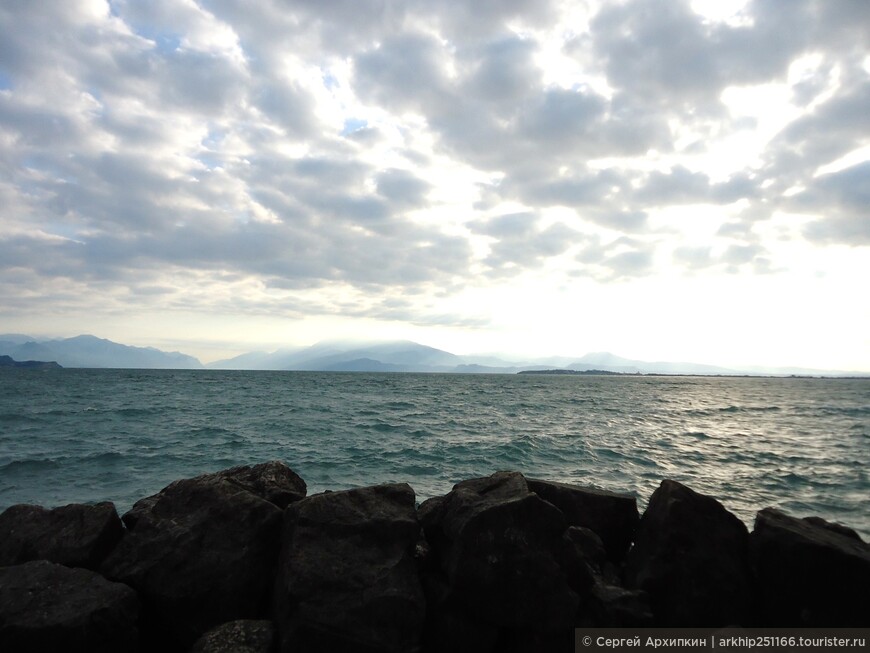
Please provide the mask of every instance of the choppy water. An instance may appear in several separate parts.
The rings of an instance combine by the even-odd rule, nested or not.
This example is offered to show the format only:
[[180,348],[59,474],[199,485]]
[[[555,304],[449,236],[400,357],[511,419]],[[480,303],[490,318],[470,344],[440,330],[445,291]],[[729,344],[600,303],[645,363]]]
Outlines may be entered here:
[[72,502],[115,501],[121,511],[175,479],[240,464],[283,459],[308,482],[309,492],[396,481],[409,481],[421,499],[447,492],[458,480],[515,468],[531,476],[635,493],[642,507],[663,478],[673,478],[714,496],[751,526],[756,510],[772,504],[798,516],[813,514],[843,522],[870,536],[870,380],[667,377],[597,377],[200,371],[63,370],[50,371],[6,370],[0,377],[0,509],[21,501],[53,506]]

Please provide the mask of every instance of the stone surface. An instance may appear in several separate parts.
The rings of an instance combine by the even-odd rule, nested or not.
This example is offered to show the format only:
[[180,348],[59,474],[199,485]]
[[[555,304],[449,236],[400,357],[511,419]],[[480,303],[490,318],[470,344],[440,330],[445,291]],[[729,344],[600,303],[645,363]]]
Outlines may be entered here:
[[238,620],[219,625],[206,633],[190,648],[190,653],[269,653],[274,650],[276,641],[274,624],[268,620]]
[[271,461],[253,466],[238,466],[216,473],[220,476],[283,509],[292,502],[300,500],[306,496],[307,490],[305,481],[294,472],[285,463],[278,461]]
[[588,528],[597,534],[601,539],[610,559],[617,563],[623,561],[633,541],[639,518],[636,499],[631,495],[549,481],[528,478],[529,489],[557,507],[564,515],[569,525]]
[[658,624],[676,627],[719,627],[729,625],[746,625],[752,615],[752,589],[748,553],[748,533],[744,524],[714,499],[697,493],[675,481],[665,480],[654,493],[640,522],[634,547],[628,557],[626,569],[627,587],[645,590],[649,595],[652,609]]
[[830,522],[818,516],[804,517],[802,521],[814,526],[820,527],[858,541],[863,541],[858,533],[853,529],[842,524],[834,522]]
[[776,509],[768,508],[757,513],[754,530],[750,538],[753,564],[757,579],[762,621],[767,626],[798,627],[870,627],[870,546],[842,527],[832,529],[824,520],[794,518]]
[[630,590],[619,586],[600,581],[594,584],[589,597],[585,601],[585,606],[590,626],[602,628],[652,628],[655,624],[647,593],[642,590]]
[[426,607],[415,558],[420,529],[416,514],[414,491],[406,484],[393,484],[315,495],[290,505],[285,512],[275,605],[281,650],[297,652],[338,651],[389,652],[414,651],[420,647]]
[[[149,632],[159,639],[155,646],[187,648],[208,629],[231,620],[267,617],[277,557],[280,546],[281,509],[265,498],[284,492],[275,488],[275,463],[247,468],[238,468],[174,482],[157,494],[137,502],[123,518],[128,529],[118,546],[102,566],[106,577],[127,583],[138,591],[143,601],[143,620]],[[263,478],[257,479],[257,470],[264,470]]]
[[571,552],[563,536],[567,527],[566,519],[558,509],[529,490],[524,477],[517,472],[500,472],[486,478],[474,479],[457,484],[448,495],[425,502],[420,509],[420,517],[428,540],[436,557],[447,588],[444,605],[429,608],[459,611],[467,618],[503,628],[549,631],[568,628],[573,624],[579,600],[569,581]]
[[123,534],[123,527],[114,505],[110,501],[93,505],[73,504],[49,510],[39,506],[23,504],[11,506],[0,515],[0,566],[20,564],[32,560],[46,560],[72,567],[81,567],[96,570],[105,558],[114,548]]
[[135,592],[125,585],[108,581],[93,571],[65,566],[41,560],[14,566],[0,567],[0,651],[49,653],[53,652],[86,651],[96,653],[138,650],[138,634],[136,628],[138,602]]

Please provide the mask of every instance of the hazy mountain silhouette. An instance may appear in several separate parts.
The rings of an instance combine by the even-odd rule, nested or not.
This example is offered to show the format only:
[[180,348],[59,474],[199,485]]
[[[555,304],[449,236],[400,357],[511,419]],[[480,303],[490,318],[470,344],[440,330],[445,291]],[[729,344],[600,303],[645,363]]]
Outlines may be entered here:
[[156,369],[160,368],[183,369],[202,369],[202,365],[196,358],[177,352],[164,352],[154,348],[128,346],[90,335],[82,335],[66,339],[48,340],[39,342],[31,338],[20,344],[21,337],[16,338],[0,334],[0,355],[7,355],[16,360],[32,360],[55,361],[64,367]]
[[[272,352],[254,351],[206,365],[210,369],[327,371],[392,372],[503,373],[560,369],[579,371],[597,370],[631,374],[739,375],[870,376],[870,374],[790,367],[776,368],[731,368],[686,362],[646,361],[624,358],[608,352],[592,352],[578,359],[558,356],[526,360],[509,359],[491,355],[462,356],[407,340],[378,342],[342,341],[324,341],[308,347],[285,348]],[[87,335],[64,339],[40,340],[21,334],[0,334],[0,355],[6,355],[16,360],[56,361],[64,367],[197,369],[204,366],[195,358],[179,352],[166,352],[150,347],[134,347]]]

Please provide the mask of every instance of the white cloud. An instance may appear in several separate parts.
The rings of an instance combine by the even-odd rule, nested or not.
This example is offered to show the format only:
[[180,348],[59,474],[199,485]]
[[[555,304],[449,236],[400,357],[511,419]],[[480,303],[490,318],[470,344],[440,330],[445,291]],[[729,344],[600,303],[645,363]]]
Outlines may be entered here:
[[[523,0],[404,2],[389,0],[243,4],[240,0],[76,1],[0,5],[0,264],[4,304],[19,331],[51,317],[88,332],[94,315],[113,316],[107,323],[133,329],[140,311],[170,316],[214,315],[215,330],[248,314],[273,342],[277,327],[264,316],[285,316],[305,334],[353,319],[371,329],[403,329],[447,343],[446,328],[472,342],[487,329],[531,339],[538,315],[573,316],[562,308],[568,289],[582,287],[590,311],[624,317],[633,301],[652,310],[642,293],[664,296],[707,284],[732,298],[729,303],[701,302],[710,323],[732,324],[725,311],[737,305],[764,306],[762,287],[788,292],[793,279],[817,278],[831,248],[863,251],[870,243],[867,224],[870,77],[866,54],[870,22],[868,3],[794,0],[786,10],[765,0],[591,3],[587,6]],[[588,345],[627,351],[635,334],[604,326]],[[867,278],[866,257],[846,257],[836,281]],[[514,309],[519,297],[536,307],[519,317]],[[759,334],[772,338],[784,318],[768,315],[775,323]],[[676,331],[680,311],[660,316]],[[814,300],[821,301],[825,281],[817,281]],[[793,257],[797,247],[819,255]],[[858,358],[870,370],[870,351]],[[866,317],[853,306],[851,320]]]

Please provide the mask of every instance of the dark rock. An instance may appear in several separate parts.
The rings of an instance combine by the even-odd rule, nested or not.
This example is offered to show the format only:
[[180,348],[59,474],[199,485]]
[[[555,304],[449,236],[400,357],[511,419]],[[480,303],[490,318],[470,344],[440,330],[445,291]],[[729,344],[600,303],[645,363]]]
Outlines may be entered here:
[[579,598],[569,582],[568,560],[571,553],[563,536],[567,526],[564,516],[557,508],[530,491],[523,476],[515,472],[501,472],[486,478],[474,479],[457,484],[448,495],[425,502],[420,508],[421,519],[427,538],[439,560],[448,590],[444,608],[457,610],[467,618],[500,627],[543,631],[570,628],[574,620]]
[[581,597],[581,612],[586,627],[652,627],[654,623],[647,593],[641,590],[628,590],[621,587],[620,573],[608,557],[600,537],[588,528],[571,526],[564,535],[572,553],[570,567],[572,575],[575,581],[573,585]]
[[138,602],[135,592],[124,584],[110,582],[95,572],[79,568],[72,569],[62,565],[40,560],[14,566],[0,567],[0,650],[11,652],[37,651],[41,653],[77,651],[99,653],[114,653],[118,651],[135,651],[139,648],[136,624],[138,613]]
[[275,629],[272,622],[268,620],[238,620],[223,624],[205,633],[191,648],[190,653],[271,653],[275,646]]
[[419,650],[426,607],[414,557],[420,531],[415,510],[415,494],[408,484],[393,484],[315,495],[290,505],[285,512],[282,544],[276,590],[276,621],[282,651],[321,651],[394,652]]
[[627,628],[646,628],[655,626],[653,614],[649,602],[649,596],[642,590],[631,590],[618,586],[599,581],[595,583],[586,601],[586,605],[590,621],[590,626],[598,627]]
[[754,530],[750,538],[753,564],[755,568],[764,626],[787,627],[870,627],[870,546],[841,528],[832,528],[824,521],[797,519],[771,507],[757,513]]
[[803,518],[803,521],[814,526],[821,527],[855,540],[861,542],[863,541],[858,533],[853,529],[842,524],[834,522],[830,522],[820,517],[813,516]]
[[713,498],[701,495],[675,481],[665,480],[654,493],[640,522],[634,547],[629,554],[626,569],[627,587],[645,590],[649,595],[654,614],[659,625],[674,627],[717,627],[729,625],[745,625],[752,612],[751,578],[748,555],[748,533],[744,524]]
[[428,615],[424,640],[426,653],[494,653],[501,650],[497,648],[499,631],[496,626],[469,619],[456,611],[447,611],[435,609]]
[[[281,510],[265,497],[286,496],[284,479],[291,477],[276,470],[276,463],[233,469],[174,482],[157,494],[137,502],[123,518],[128,529],[120,543],[101,567],[106,577],[128,583],[138,591],[143,601],[143,618],[149,631],[160,639],[153,645],[166,649],[186,649],[201,635],[212,627],[232,620],[262,618],[268,615],[272,583],[280,544]],[[264,471],[262,479],[256,479],[257,469]]]
[[278,461],[271,461],[253,466],[238,466],[216,473],[220,476],[283,509],[292,502],[300,500],[306,496],[307,490],[305,481],[294,472],[285,463]]
[[527,479],[529,489],[557,507],[565,516],[569,525],[588,528],[593,531],[601,538],[610,559],[617,563],[622,562],[633,540],[639,520],[636,499],[630,495],[554,482],[534,479]]
[[105,558],[113,549],[123,535],[123,527],[114,505],[110,501],[93,505],[73,504],[49,510],[35,505],[20,504],[9,507],[0,516],[0,566],[20,564],[32,560],[46,560],[72,567],[81,567],[96,570]]
[[579,580],[580,587],[587,587],[592,584],[592,577],[600,578],[616,585],[620,582],[618,570],[608,558],[601,538],[593,531],[587,528],[571,526],[567,530],[564,536],[568,543],[569,549],[573,554],[572,559],[578,567],[583,567],[585,571],[578,569],[574,572],[575,577],[589,576],[587,581]]

